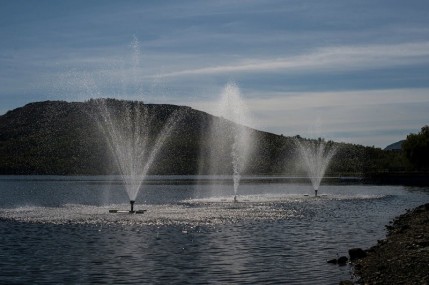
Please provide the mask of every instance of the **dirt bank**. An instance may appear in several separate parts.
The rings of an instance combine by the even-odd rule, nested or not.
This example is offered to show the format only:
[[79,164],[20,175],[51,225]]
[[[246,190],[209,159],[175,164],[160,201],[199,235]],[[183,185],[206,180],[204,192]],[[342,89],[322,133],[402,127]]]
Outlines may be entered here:
[[429,284],[429,203],[408,211],[391,222],[391,224],[387,226],[388,232],[386,239],[378,241],[378,245],[366,250],[367,256],[354,262],[355,266],[355,273],[360,279],[358,284]]

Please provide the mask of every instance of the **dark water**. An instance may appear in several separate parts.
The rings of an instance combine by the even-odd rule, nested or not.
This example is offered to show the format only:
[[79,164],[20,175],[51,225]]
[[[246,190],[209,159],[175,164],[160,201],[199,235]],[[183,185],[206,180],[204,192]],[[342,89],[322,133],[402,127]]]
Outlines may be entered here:
[[136,202],[136,208],[144,208],[149,211],[143,215],[109,214],[108,209],[128,209],[128,198],[121,184],[110,177],[17,177],[5,176],[0,178],[0,284],[40,284],[49,283],[90,284],[97,283],[120,284],[255,284],[338,284],[339,280],[351,279],[351,267],[326,264],[326,260],[341,255],[347,255],[347,249],[354,247],[369,247],[385,236],[384,226],[394,217],[411,208],[429,201],[429,190],[425,188],[408,188],[399,186],[337,185],[323,185],[319,192],[327,195],[318,199],[304,195],[314,192],[308,184],[265,183],[248,181],[240,187],[239,204],[230,204],[232,188],[229,184],[187,183],[192,177],[185,177],[181,183],[171,183],[171,176],[166,182],[161,178],[143,188]]

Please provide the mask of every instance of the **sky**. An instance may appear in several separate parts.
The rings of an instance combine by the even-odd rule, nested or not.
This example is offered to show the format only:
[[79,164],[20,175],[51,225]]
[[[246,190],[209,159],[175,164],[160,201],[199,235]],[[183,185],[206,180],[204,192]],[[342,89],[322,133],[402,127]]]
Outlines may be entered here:
[[61,0],[0,0],[0,115],[31,102],[50,100],[80,101],[100,97],[141,100],[147,103],[165,103],[189,106],[213,114],[214,107],[228,82],[239,87],[241,97],[250,111],[254,128],[287,136],[320,137],[340,142],[347,142],[382,148],[420,130],[429,123],[429,1],[363,0],[294,0],[157,1]]

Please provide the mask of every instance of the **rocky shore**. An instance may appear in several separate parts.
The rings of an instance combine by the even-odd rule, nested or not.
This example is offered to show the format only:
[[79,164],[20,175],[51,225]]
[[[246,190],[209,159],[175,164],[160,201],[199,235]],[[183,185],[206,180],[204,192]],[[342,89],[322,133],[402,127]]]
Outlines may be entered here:
[[388,232],[386,239],[378,241],[378,244],[365,251],[367,255],[353,262],[356,276],[358,277],[358,284],[429,284],[429,203],[406,212],[394,220],[387,226]]

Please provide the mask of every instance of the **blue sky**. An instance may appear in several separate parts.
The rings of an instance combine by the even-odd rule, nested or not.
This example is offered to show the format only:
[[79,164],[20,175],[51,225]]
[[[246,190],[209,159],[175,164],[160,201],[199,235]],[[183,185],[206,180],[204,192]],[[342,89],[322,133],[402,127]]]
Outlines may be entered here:
[[334,140],[383,147],[420,130],[422,126],[429,123],[429,1],[366,0],[294,1],[122,1],[0,0],[0,114],[33,101],[54,100],[76,101],[96,97],[112,97],[143,100],[148,103],[168,103],[191,106],[210,113],[227,83],[234,82],[240,87],[241,95],[251,111],[255,128],[288,136],[323,137]]

